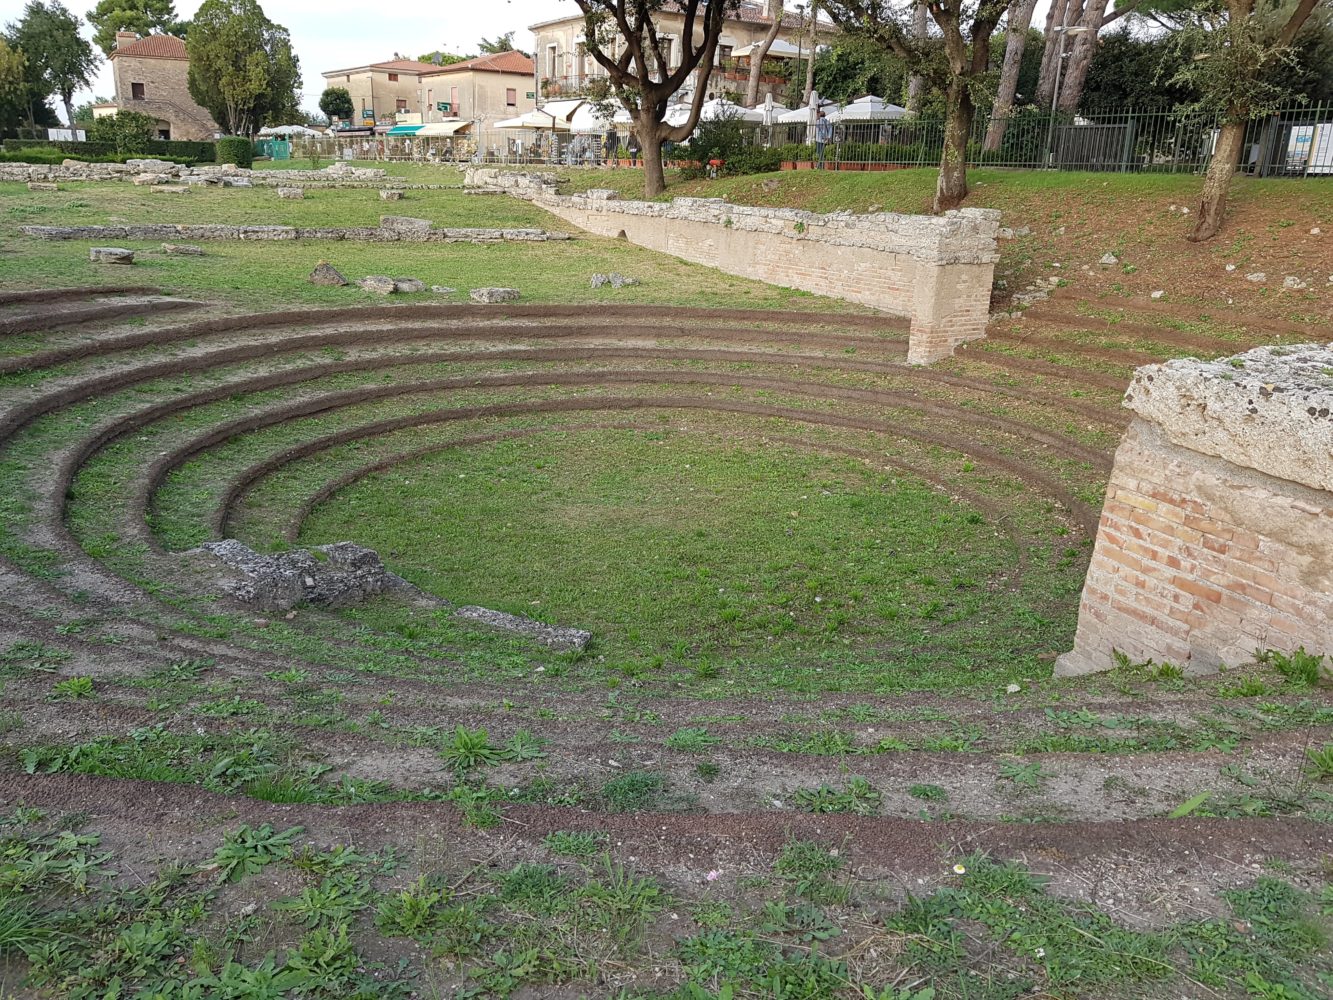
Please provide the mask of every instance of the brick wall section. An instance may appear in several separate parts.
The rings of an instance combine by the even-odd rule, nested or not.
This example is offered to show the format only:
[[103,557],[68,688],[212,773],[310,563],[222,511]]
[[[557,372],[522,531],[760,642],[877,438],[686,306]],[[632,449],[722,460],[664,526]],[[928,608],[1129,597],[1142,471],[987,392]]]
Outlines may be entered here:
[[1197,673],[1251,661],[1255,649],[1333,651],[1333,494],[1326,488],[1333,473],[1333,376],[1333,349],[1313,347],[1275,354],[1269,347],[1223,362],[1183,361],[1139,370],[1126,401],[1137,413],[1118,450],[1082,599],[1074,650],[1058,660],[1056,673],[1068,675],[1110,668],[1117,649],[1137,661],[1171,662]]
[[677,198],[671,203],[620,201],[610,191],[560,197],[543,177],[490,169],[468,170],[468,186],[499,188],[531,200],[582,229],[609,237],[623,236],[635,244],[745,277],[852,301],[911,319],[908,361],[924,365],[950,356],[959,344],[984,337],[994,269],[999,212],[971,208],[941,216],[821,214],[792,210],[733,205],[718,199]]

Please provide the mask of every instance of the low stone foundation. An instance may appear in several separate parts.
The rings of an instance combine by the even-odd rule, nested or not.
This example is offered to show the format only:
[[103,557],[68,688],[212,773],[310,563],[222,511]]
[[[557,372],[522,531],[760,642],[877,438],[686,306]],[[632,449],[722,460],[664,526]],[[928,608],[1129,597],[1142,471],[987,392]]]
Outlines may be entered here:
[[1111,668],[1115,650],[1137,661],[1171,662],[1197,674],[1250,661],[1256,649],[1333,653],[1333,344],[1320,346],[1262,348],[1220,361],[1179,360],[1138,370],[1124,402],[1136,414],[1118,450],[1082,599],[1074,650],[1057,660],[1056,674],[1071,675]]
[[[125,181],[151,187],[169,184],[196,187],[234,187],[383,188],[387,179],[386,171],[379,168],[355,167],[341,161],[319,170],[254,170],[230,164],[202,164],[191,167],[155,159],[133,159],[123,163],[93,163],[69,159],[60,164],[0,163],[0,181],[14,181],[41,184],[64,181]],[[394,178],[395,187],[413,189],[457,188],[457,184],[401,184]]]
[[404,242],[463,243],[536,242],[572,239],[569,234],[530,229],[435,228],[427,220],[420,220],[424,225],[413,227],[385,224],[379,227],[311,228],[284,226],[196,224],[151,224],[68,226],[20,226],[20,233],[45,240],[104,239],[127,240],[173,240],[186,239],[202,241],[227,240],[270,241],[297,240],[325,240],[381,243]]
[[951,356],[958,345],[985,336],[997,246],[1000,212],[969,208],[941,216],[820,214],[796,210],[739,206],[717,199],[678,198],[669,203],[621,201],[613,191],[594,191],[572,196],[557,195],[553,176],[476,167],[465,172],[467,188],[504,191],[529,200],[581,228],[607,237],[624,237],[635,244],[744,277],[852,301],[911,319],[908,361],[923,365]]

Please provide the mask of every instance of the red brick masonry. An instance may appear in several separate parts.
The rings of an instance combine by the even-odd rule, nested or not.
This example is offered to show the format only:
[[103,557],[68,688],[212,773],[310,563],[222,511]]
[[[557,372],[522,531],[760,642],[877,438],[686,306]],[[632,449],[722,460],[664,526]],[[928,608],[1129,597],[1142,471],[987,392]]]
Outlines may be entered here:
[[1314,347],[1293,349],[1265,348],[1221,362],[1182,361],[1139,370],[1125,401],[1137,414],[1118,450],[1082,599],[1074,650],[1059,659],[1056,671],[1063,676],[1110,668],[1114,649],[1139,662],[1150,658],[1202,672],[1250,661],[1256,649],[1333,651],[1333,451],[1333,349]]

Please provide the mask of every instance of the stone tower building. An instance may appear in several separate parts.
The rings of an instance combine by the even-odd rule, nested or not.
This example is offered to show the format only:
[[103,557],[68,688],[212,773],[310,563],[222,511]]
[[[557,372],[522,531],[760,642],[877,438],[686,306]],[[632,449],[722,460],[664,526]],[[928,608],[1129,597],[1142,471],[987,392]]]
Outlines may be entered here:
[[115,106],[96,109],[98,114],[111,114],[121,109],[147,114],[158,120],[158,138],[176,140],[209,140],[219,134],[220,130],[207,111],[195,103],[190,96],[187,83],[189,62],[184,41],[172,35],[157,34],[140,37],[133,32],[117,32],[116,47],[110,54],[115,84]]

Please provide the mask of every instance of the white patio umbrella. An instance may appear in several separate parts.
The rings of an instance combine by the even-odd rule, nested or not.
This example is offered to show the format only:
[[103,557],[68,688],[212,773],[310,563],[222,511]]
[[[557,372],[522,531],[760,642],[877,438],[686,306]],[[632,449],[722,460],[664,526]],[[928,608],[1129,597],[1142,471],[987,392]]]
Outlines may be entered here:
[[313,136],[325,134],[317,130],[300,124],[292,124],[294,125],[274,126],[266,127],[259,130],[258,135],[263,136],[285,135],[306,136]]
[[576,134],[601,134],[613,125],[617,127],[632,125],[634,120],[628,111],[618,104],[609,109],[611,113],[609,118],[605,117],[598,106],[590,103],[584,103],[574,112],[569,121],[570,130]]
[[840,110],[827,113],[828,118],[835,123],[853,121],[881,121],[897,119],[906,115],[906,110],[900,106],[889,103],[874,95],[866,95],[850,103]]
[[[767,52],[767,58],[795,58],[802,52],[797,46],[780,39],[775,39]],[[759,41],[736,49],[731,53],[735,57],[749,57],[757,53],[762,46]]]
[[[762,111],[751,110],[722,98],[716,98],[703,103],[699,121],[734,120],[747,123],[760,124],[764,121]],[[667,108],[666,123],[673,126],[684,125],[688,120],[691,108],[690,104],[677,104]]]
[[532,129],[562,131],[571,131],[570,120],[573,116],[586,102],[582,100],[549,101],[541,107],[528,111],[517,117],[496,122],[493,127],[500,129]]
[[[776,120],[777,124],[785,125],[796,124],[809,124],[810,118],[810,110],[808,106],[802,106],[780,114]],[[818,106],[830,116],[839,109],[836,102],[828,99],[821,99]]]

